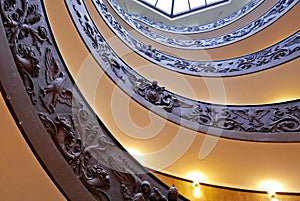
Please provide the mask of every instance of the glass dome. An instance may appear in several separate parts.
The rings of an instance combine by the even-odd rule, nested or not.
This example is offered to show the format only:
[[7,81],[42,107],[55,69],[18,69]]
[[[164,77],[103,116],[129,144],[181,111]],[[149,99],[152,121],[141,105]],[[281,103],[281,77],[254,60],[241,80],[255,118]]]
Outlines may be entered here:
[[213,6],[220,5],[224,3],[231,1],[229,0],[136,0],[138,1],[165,15],[171,18],[177,17],[186,14],[190,13]]

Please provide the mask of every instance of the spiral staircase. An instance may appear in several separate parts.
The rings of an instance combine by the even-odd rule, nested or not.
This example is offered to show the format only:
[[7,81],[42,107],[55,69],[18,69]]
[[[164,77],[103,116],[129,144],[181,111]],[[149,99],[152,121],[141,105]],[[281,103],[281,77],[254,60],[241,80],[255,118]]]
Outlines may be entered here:
[[124,201],[135,200],[143,181],[149,181],[154,200],[169,200],[174,186],[179,193],[177,200],[201,200],[205,201],[240,200],[299,200],[300,187],[299,178],[300,119],[299,60],[300,50],[299,13],[300,5],[297,0],[283,1],[259,0],[235,1],[174,19],[167,18],[135,1],[97,0],[34,1],[18,0],[1,0],[0,38],[1,42],[0,65],[1,107],[2,159],[0,183],[1,187],[0,194],[1,200],[99,200]]

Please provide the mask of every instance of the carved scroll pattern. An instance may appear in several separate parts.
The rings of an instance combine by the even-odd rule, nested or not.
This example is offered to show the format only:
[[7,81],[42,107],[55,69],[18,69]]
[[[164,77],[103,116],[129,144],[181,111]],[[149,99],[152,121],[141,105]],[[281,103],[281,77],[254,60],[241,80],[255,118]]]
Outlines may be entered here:
[[[270,139],[272,133],[293,132],[300,132],[300,127],[299,108],[300,104],[299,100],[285,103],[271,105],[238,107],[236,106],[214,105],[188,99],[176,95],[166,90],[162,87],[158,86],[156,82],[150,82],[136,73],[117,56],[106,42],[88,15],[84,4],[73,4],[69,3],[68,6],[73,19],[88,48],[95,58],[110,77],[117,83],[121,83],[120,87],[138,101],[145,106],[155,105],[161,108],[161,112],[167,111],[169,115],[168,118],[177,123],[192,129],[205,132],[211,127],[223,130],[235,131],[229,134],[225,133],[223,136],[230,138],[235,138],[235,132],[240,131],[244,135],[243,139],[251,139],[251,133],[256,132],[266,133],[270,134]],[[256,141],[264,140],[257,137]],[[160,115],[160,111],[155,111]],[[145,100],[149,103],[144,104]],[[299,48],[296,45],[295,49]],[[97,41],[90,38],[97,39]],[[294,44],[295,42],[289,41]]]
[[[172,33],[181,34],[190,34],[201,33],[215,30],[223,27],[241,18],[259,6],[263,1],[264,0],[250,0],[248,3],[238,10],[224,18],[220,20],[210,23],[202,25],[190,26],[173,26],[161,23],[154,21],[146,16],[144,16],[134,13],[128,13],[133,20],[142,22],[147,25],[163,31]],[[119,3],[114,0],[108,0],[111,4],[117,4]],[[120,9],[114,8],[118,10]],[[115,7],[114,5],[112,6]]]
[[74,97],[72,87],[65,74],[60,68],[52,52],[54,48],[49,35],[49,31],[46,25],[41,6],[38,2],[20,1],[15,1],[1,0],[1,15],[5,27],[8,40],[10,44],[11,51],[27,92],[36,107],[39,117],[58,148],[77,176],[86,186],[90,190],[99,196],[105,195],[104,190],[109,189],[109,178],[108,174],[102,165],[96,161],[84,147],[80,138],[75,130],[72,118],[72,112],[76,112],[78,108],[82,109],[82,105],[79,104]]
[[[120,39],[133,50],[150,61],[162,67],[179,72],[192,75],[201,76],[206,76],[208,77],[213,76],[217,77],[241,75],[255,72],[270,68],[286,61],[299,57],[300,51],[299,53],[300,48],[299,31],[281,42],[263,50],[246,56],[220,61],[199,61],[187,60],[169,55],[157,50],[150,45],[138,40],[127,31],[114,17],[109,11],[107,7],[102,0],[92,0],[96,6],[98,11],[106,22]],[[140,30],[149,31],[144,25],[136,25]],[[122,16],[125,21],[131,21],[128,15]],[[122,9],[119,13],[125,13]]]
[[[29,6],[27,1],[23,1],[19,8],[15,9],[16,5],[16,1],[1,0],[0,8],[1,16],[4,24],[6,28],[6,33],[10,44],[10,48],[19,72],[24,84],[25,88],[27,92],[30,96],[33,103],[36,104],[35,91],[34,86],[33,79],[39,76],[40,70],[40,62],[37,54],[41,54],[41,49],[40,45],[46,42],[51,43],[48,38],[46,28],[42,25],[37,25],[40,20],[41,16],[36,5],[31,5]],[[31,27],[36,25],[36,29]]]
[[[152,31],[146,27],[140,24],[133,20],[129,14],[123,10],[115,0],[108,0],[112,2],[112,6],[120,16],[136,30],[145,35],[150,39],[165,45],[177,48],[192,49],[205,49],[218,47],[230,44],[236,42],[252,35],[265,28],[278,19],[284,14],[290,10],[299,0],[292,0],[288,1],[284,0],[279,0],[273,7],[260,17],[245,26],[241,28],[224,35],[218,36],[212,38],[198,39],[185,39],[187,40],[172,38],[168,37]],[[94,1],[103,3],[103,0],[94,0]]]
[[[117,146],[109,136],[108,131],[103,128],[96,117],[86,104],[71,81],[65,67],[61,61],[52,39],[42,6],[40,1],[36,0],[31,1],[23,0],[0,0],[0,11],[8,42],[17,68],[26,90],[36,110],[37,115],[47,132],[51,137],[56,146],[77,177],[90,192],[94,195],[97,200],[105,201],[112,200],[121,200],[124,196],[122,189],[123,182],[114,178],[112,167],[122,171],[118,172],[119,175],[126,174],[132,177],[136,177],[137,171],[139,179],[130,183],[131,186],[139,185],[140,180],[148,180],[166,193],[167,189],[156,183],[154,179],[147,175],[145,170],[139,165],[124,151]],[[116,163],[112,166],[112,158],[122,158],[122,163]],[[186,200],[183,197],[178,200]],[[131,193],[136,193],[135,189]]]

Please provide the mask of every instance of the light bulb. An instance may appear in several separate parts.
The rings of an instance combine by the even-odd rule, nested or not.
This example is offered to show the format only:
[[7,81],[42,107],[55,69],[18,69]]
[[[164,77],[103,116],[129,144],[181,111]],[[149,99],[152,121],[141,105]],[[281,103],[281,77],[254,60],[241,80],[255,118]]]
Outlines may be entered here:
[[279,183],[279,182],[271,180],[264,180],[266,181],[262,181],[259,186],[260,186],[260,189],[268,192],[269,196],[272,198],[273,194],[275,197],[276,192],[280,192],[284,190],[282,184]]
[[279,201],[274,194],[271,196],[271,201]]
[[193,195],[195,198],[200,198],[201,196],[200,185],[199,184],[195,184],[194,186]]
[[205,183],[207,182],[207,178],[203,173],[194,171],[195,172],[189,172],[186,177],[188,177],[186,178],[193,181],[193,185],[201,183]]

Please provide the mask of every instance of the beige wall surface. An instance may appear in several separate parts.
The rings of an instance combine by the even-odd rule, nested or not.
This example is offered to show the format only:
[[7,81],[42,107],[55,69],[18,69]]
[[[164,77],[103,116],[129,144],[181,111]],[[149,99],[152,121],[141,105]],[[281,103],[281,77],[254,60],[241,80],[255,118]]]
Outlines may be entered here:
[[5,201],[64,201],[66,200],[62,194],[53,183],[39,163],[17,127],[3,99],[2,95],[0,95],[0,131],[1,135],[0,146],[0,151],[1,155],[0,160],[0,200]]

